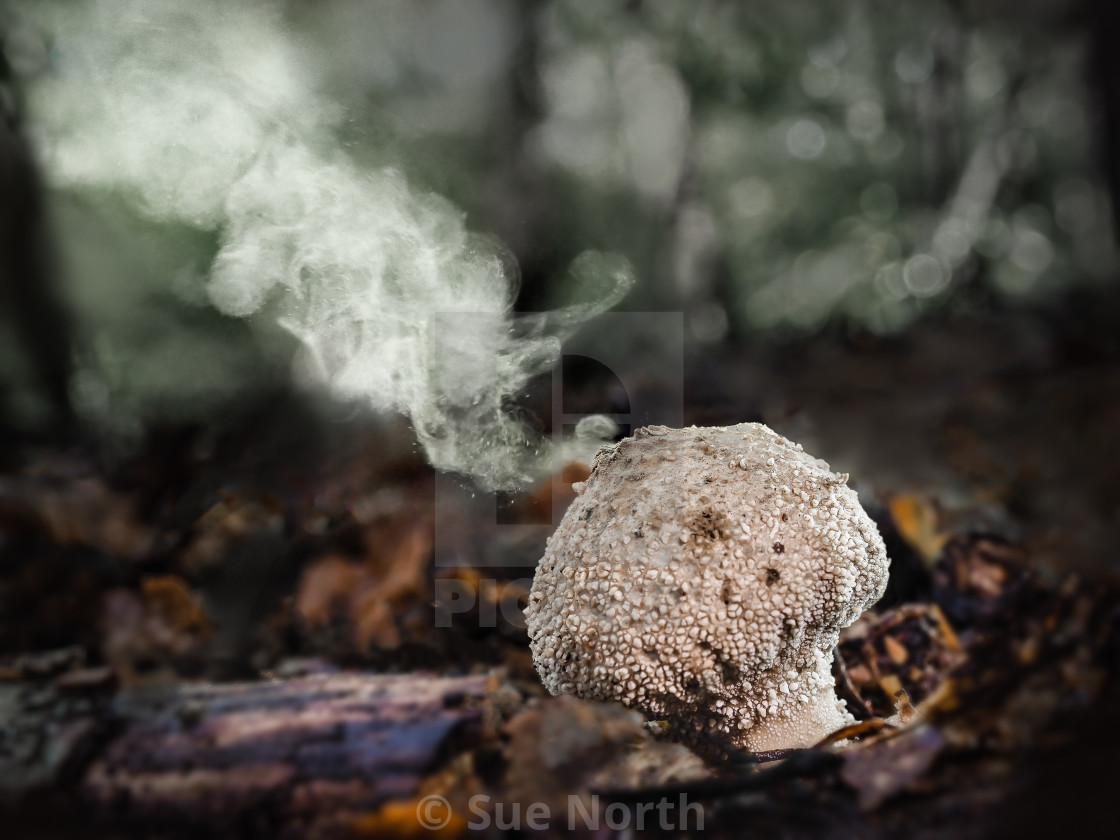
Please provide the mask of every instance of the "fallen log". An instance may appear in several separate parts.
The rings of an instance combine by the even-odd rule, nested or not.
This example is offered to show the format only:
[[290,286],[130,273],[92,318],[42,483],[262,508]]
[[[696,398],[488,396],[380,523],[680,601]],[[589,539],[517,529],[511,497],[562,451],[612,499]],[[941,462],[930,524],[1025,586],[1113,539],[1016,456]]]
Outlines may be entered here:
[[374,675],[340,673],[246,684],[197,684],[128,691],[101,698],[71,688],[73,677],[50,684],[15,681],[0,684],[0,807],[7,812],[6,827],[38,830],[73,818],[106,834],[187,835],[204,831],[206,836],[327,837],[345,835],[354,819],[393,799],[414,796],[426,772],[437,763],[456,735],[480,720],[487,676]]

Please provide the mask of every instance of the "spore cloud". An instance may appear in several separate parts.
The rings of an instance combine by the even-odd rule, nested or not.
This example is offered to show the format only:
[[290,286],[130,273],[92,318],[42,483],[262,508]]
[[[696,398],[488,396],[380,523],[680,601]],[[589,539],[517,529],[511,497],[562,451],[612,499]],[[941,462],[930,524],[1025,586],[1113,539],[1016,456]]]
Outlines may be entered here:
[[[36,1],[13,5],[21,20],[41,33],[48,52],[42,68],[25,78],[29,130],[51,185],[57,189],[126,202],[144,219],[214,232],[218,246],[205,282],[208,299],[222,313],[240,318],[271,319],[298,339],[297,376],[324,384],[339,398],[362,401],[378,411],[406,413],[434,467],[467,474],[487,488],[519,486],[549,471],[555,462],[551,445],[507,410],[529,379],[554,363],[565,335],[620,300],[632,282],[625,260],[588,251],[572,267],[573,302],[563,310],[526,317],[513,315],[517,273],[500,247],[468,231],[462,212],[445,199],[413,187],[398,170],[363,167],[342,149],[337,130],[345,114],[315,86],[305,45],[290,32],[276,4],[257,2],[102,0],[74,3]],[[576,440],[562,456],[583,455],[600,441]]]

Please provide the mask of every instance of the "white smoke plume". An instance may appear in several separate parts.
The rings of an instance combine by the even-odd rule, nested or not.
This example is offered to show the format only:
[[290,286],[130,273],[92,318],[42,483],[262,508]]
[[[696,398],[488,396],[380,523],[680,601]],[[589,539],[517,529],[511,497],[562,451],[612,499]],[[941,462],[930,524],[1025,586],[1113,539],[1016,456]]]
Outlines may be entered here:
[[[511,315],[517,279],[500,249],[467,232],[461,212],[441,197],[416,191],[396,171],[367,171],[342,152],[334,130],[343,114],[314,87],[302,48],[286,28],[276,4],[246,0],[87,0],[79,3],[33,0],[11,4],[21,20],[43,34],[49,58],[25,83],[30,128],[51,185],[64,190],[111,194],[132,203],[145,218],[217,232],[220,244],[206,282],[209,299],[223,314],[274,320],[300,339],[297,372],[325,384],[339,397],[365,401],[376,410],[406,413],[435,468],[469,474],[487,488],[519,486],[548,472],[558,452],[507,412],[507,404],[533,376],[555,362],[562,339],[584,321],[618,302],[632,283],[623,260],[588,252],[573,265],[574,303],[566,309],[525,319]],[[598,441],[576,440],[562,457],[584,453]]]

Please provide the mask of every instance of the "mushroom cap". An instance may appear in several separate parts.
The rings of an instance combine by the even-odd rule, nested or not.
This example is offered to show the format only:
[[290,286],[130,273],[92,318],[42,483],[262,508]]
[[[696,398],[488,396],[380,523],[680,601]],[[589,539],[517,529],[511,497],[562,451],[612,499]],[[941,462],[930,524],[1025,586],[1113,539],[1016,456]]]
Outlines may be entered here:
[[747,423],[727,427],[674,429],[651,426],[597,452],[591,473],[550,540],[535,575],[526,612],[534,663],[548,691],[592,699],[620,701],[668,724],[670,735],[700,745],[711,731],[726,732],[737,745],[754,750],[806,746],[852,720],[835,696],[830,657],[841,631],[884,594],[889,564],[881,537],[842,476],[763,424]]

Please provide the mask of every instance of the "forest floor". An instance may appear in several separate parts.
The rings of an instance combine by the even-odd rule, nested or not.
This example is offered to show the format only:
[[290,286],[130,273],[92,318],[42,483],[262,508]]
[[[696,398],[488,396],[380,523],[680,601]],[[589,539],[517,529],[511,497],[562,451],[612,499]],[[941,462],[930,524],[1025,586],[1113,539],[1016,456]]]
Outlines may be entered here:
[[[756,757],[715,742],[706,759],[657,737],[638,715],[615,706],[547,696],[535,674],[520,613],[543,537],[504,525],[536,521],[552,503],[550,484],[505,502],[500,524],[439,502],[439,484],[400,422],[326,419],[288,396],[215,429],[156,429],[135,450],[110,456],[89,445],[9,444],[0,475],[0,806],[6,836],[454,837],[484,824],[496,835],[513,822],[560,836],[573,827],[595,837],[701,832],[716,837],[1043,836],[1092,825],[1112,804],[1104,792],[1120,742],[1120,606],[1115,574],[1120,482],[1114,434],[1120,426],[1120,308],[1070,304],[1058,311],[918,328],[900,339],[816,339],[781,346],[715,350],[686,362],[685,420],[700,426],[760,419],[849,474],[887,541],[893,573],[885,600],[843,635],[836,659],[837,688],[861,723],[845,745]],[[574,387],[571,406],[595,408],[600,383],[590,380]]]

